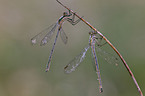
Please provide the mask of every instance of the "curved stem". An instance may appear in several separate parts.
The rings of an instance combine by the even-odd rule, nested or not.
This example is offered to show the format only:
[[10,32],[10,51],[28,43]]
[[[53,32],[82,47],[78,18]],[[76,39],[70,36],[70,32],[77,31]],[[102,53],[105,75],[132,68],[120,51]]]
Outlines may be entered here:
[[140,96],[143,96],[143,94],[134,76],[128,65],[122,56],[119,52],[108,39],[104,36],[102,36],[104,35],[100,32],[88,22],[82,18],[77,14],[70,9],[66,6],[61,3],[60,1],[56,0],[58,3],[68,10],[73,13],[75,13],[76,16],[80,19],[87,25],[92,29],[94,30],[94,34],[98,33],[110,46],[117,54],[120,58],[124,65],[127,70],[132,78],[140,94]]

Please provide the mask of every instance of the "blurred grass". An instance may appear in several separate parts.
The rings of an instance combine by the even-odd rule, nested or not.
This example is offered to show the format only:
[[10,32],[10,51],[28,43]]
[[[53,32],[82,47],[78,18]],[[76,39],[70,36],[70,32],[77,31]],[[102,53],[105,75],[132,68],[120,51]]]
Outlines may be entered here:
[[[0,3],[0,44],[1,44],[0,49],[0,96],[67,96],[108,96],[139,96],[136,88],[132,80],[126,70],[122,65],[116,66],[108,64],[101,59],[99,61],[103,84],[104,92],[100,94],[98,88],[97,76],[95,73],[92,62],[90,49],[85,60],[77,70],[71,74],[68,75],[63,73],[63,67],[81,51],[88,43],[88,35],[89,29],[86,25],[81,22],[75,26],[73,26],[67,22],[64,24],[63,28],[69,38],[68,44],[64,46],[59,37],[53,56],[50,72],[46,73],[45,68],[52,45],[54,40],[44,47],[36,46],[32,46],[30,42],[31,38],[45,28],[52,24],[56,22],[57,20],[62,14],[66,10],[62,7],[54,0],[46,0],[42,1],[36,0],[27,0],[23,1],[19,0],[1,0]],[[145,51],[144,53],[145,45],[144,43],[145,39],[145,32],[144,34],[145,26],[145,11],[144,13],[145,6],[145,1],[143,0],[102,0],[93,0],[89,1],[87,0],[60,0],[64,3],[74,11],[76,12],[91,24],[104,34],[115,46],[120,52],[123,56],[132,70],[144,94],[145,92],[145,82],[144,70],[145,66],[144,62],[145,56]]]

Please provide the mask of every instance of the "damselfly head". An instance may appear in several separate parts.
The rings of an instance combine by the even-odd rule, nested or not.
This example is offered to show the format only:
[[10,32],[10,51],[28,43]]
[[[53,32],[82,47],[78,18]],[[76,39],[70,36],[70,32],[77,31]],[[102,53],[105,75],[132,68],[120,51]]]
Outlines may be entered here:
[[97,33],[96,32],[92,30],[92,31],[89,32],[89,35],[93,35]]
[[93,35],[93,31],[91,31],[90,30],[89,35]]
[[65,12],[64,11],[63,16],[67,16],[68,14],[68,12]]

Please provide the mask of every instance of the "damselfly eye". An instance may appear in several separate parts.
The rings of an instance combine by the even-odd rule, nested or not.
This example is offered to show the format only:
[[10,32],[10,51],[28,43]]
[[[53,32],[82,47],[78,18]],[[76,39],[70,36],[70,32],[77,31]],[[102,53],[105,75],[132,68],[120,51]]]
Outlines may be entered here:
[[68,14],[69,13],[65,12],[64,11],[63,16],[67,16]]
[[93,31],[91,31],[90,30],[89,35],[93,35]]

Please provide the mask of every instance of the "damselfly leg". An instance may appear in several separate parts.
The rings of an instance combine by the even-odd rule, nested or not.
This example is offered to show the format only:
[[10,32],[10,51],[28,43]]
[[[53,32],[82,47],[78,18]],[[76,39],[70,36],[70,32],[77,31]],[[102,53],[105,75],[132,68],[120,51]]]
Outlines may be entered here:
[[[67,18],[67,21],[71,23],[72,25],[76,25],[81,19],[79,19],[75,21],[74,22],[76,15],[75,17],[75,13],[74,12],[72,18]],[[83,18],[85,16],[80,17]]]

